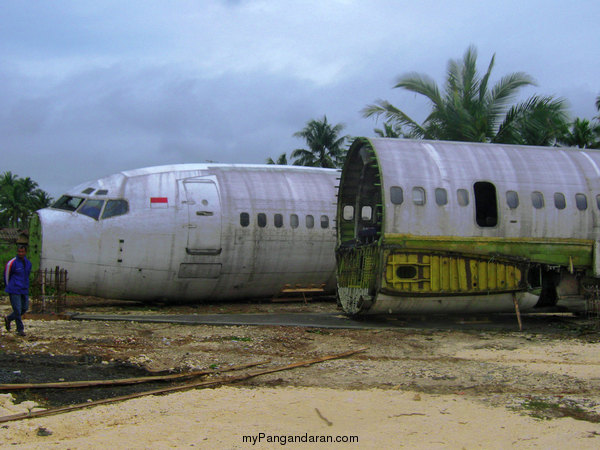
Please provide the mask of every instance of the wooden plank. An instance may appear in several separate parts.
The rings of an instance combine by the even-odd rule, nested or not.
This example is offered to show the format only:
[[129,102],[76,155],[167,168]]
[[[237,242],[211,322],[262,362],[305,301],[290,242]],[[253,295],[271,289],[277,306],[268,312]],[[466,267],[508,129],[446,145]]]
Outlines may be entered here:
[[159,381],[169,381],[179,379],[191,378],[210,374],[227,372],[237,370],[253,367],[270,362],[270,360],[263,361],[230,367],[225,370],[205,370],[174,374],[161,375],[109,380],[89,380],[39,383],[0,384],[0,390],[8,391],[30,389],[46,389],[51,388],[56,389],[77,388],[101,386],[126,385],[137,384]]
[[360,349],[346,352],[334,355],[330,355],[306,361],[291,364],[284,366],[253,372],[235,377],[223,378],[214,380],[190,383],[180,386],[176,386],[160,389],[136,393],[124,396],[114,397],[80,404],[48,409],[40,411],[23,413],[0,417],[0,423],[25,419],[47,416],[87,408],[93,406],[127,400],[149,395],[163,394],[197,388],[203,388],[216,386],[241,381],[262,375],[310,365],[321,362],[350,356],[365,351],[366,347]]

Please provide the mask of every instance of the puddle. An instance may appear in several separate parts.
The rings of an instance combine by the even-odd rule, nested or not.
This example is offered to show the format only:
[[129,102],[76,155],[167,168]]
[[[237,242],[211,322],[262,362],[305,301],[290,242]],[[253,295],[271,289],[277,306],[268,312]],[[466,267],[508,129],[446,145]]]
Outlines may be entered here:
[[[100,357],[88,356],[77,356],[19,355],[0,353],[0,384],[29,383],[41,383],[67,381],[96,380],[107,380],[157,375],[132,365],[113,362],[103,363]],[[130,394],[170,386],[165,382],[155,382],[124,386],[111,386],[87,388],[57,389],[37,389],[6,391],[0,391],[0,393],[10,392],[15,399],[15,403],[30,400],[37,402],[40,406],[46,408],[70,405]]]

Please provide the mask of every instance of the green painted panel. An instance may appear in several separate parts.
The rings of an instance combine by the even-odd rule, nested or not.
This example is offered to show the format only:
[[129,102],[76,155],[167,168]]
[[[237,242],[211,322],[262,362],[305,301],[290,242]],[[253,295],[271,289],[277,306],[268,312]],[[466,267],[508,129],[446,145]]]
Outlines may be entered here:
[[594,241],[590,240],[576,239],[550,238],[545,239],[537,238],[498,238],[476,237],[434,237],[392,234],[384,234],[383,246],[395,248],[449,252],[468,255],[489,256],[499,256],[509,258],[522,258],[529,261],[544,264],[568,266],[572,264],[574,267],[585,268],[591,267]]

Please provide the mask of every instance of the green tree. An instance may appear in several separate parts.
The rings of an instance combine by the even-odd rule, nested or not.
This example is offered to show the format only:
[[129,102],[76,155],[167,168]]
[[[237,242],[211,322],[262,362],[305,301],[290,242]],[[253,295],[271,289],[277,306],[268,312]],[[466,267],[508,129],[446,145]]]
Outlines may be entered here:
[[295,165],[330,168],[341,167],[347,150],[343,146],[349,136],[339,136],[345,126],[342,124],[333,125],[328,123],[326,115],[322,120],[310,120],[302,130],[294,133],[294,136],[305,139],[308,149],[303,148],[294,150],[290,156],[295,159],[293,163]]
[[288,164],[287,157],[286,153],[282,153],[277,159],[276,161],[271,158],[272,157],[267,158],[266,162],[267,164],[276,165],[286,165]]
[[385,100],[378,100],[375,104],[369,105],[361,111],[365,117],[384,117],[385,121],[408,128],[407,137],[442,140],[486,142],[495,142],[550,145],[564,130],[567,118],[563,100],[546,97],[533,97],[517,105],[511,107],[511,102],[522,87],[535,85],[533,78],[522,72],[512,73],[503,77],[490,88],[490,79],[495,60],[493,56],[485,73],[481,76],[477,70],[477,52],[474,46],[470,46],[461,60],[450,60],[448,64],[445,85],[442,91],[435,81],[426,75],[415,73],[409,73],[399,77],[393,88],[401,88],[425,96],[431,104],[432,110],[421,125],[400,109]]
[[0,177],[0,225],[18,228],[27,228],[31,215],[37,210],[49,206],[52,201],[51,197],[44,191],[38,188],[38,184],[29,177],[21,178],[7,170]]
[[[587,119],[576,118],[570,125],[570,128],[566,130],[559,143],[569,146],[583,148],[600,148],[600,115],[593,118],[593,122]],[[600,112],[600,94],[596,99],[595,104],[598,111]]]
[[396,123],[386,122],[383,124],[383,129],[375,128],[374,130],[375,134],[381,137],[390,138],[400,138],[405,136],[400,125]]
[[561,140],[562,143],[569,146],[583,148],[597,148],[598,144],[598,138],[600,135],[600,125],[591,123],[589,120],[585,119],[576,118],[571,127],[565,134]]

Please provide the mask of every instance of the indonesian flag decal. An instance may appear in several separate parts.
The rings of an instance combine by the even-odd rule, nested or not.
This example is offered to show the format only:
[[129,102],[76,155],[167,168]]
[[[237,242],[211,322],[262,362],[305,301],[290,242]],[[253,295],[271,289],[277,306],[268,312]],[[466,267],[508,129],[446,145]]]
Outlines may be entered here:
[[168,197],[150,197],[150,207],[153,208],[168,208]]

